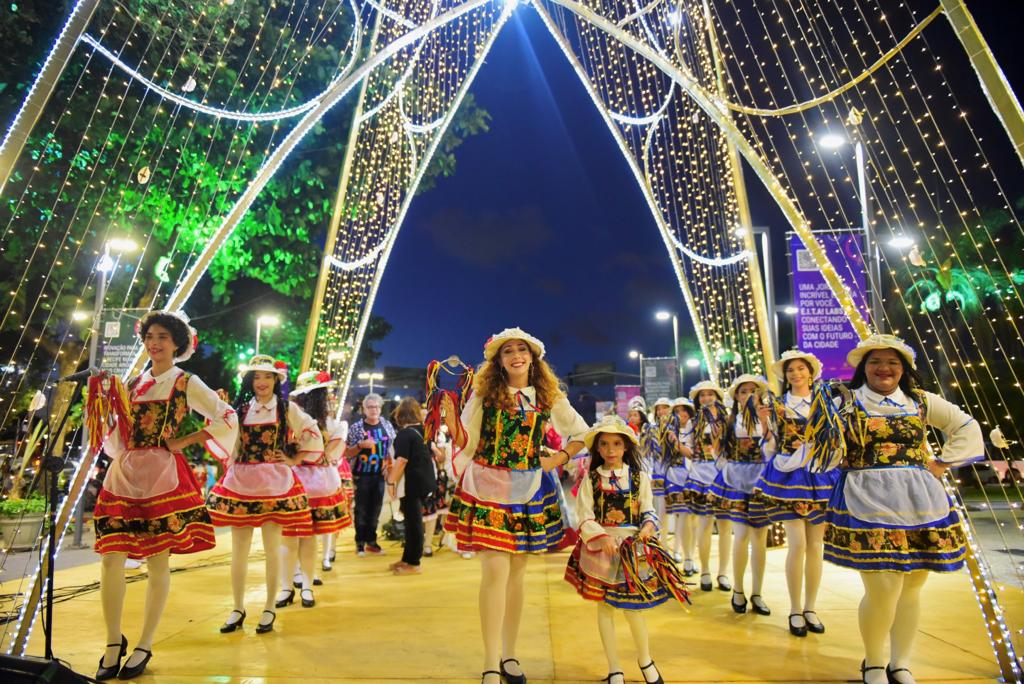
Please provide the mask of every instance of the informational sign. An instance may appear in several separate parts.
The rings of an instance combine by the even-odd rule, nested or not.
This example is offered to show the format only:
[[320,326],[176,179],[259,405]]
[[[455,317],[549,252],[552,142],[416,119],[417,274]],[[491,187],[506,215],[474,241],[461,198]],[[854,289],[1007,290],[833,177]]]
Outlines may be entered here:
[[678,360],[673,357],[644,357],[642,361],[642,378],[643,394],[651,405],[657,398],[666,397],[671,399],[680,395],[680,378]]
[[631,399],[642,394],[642,387],[639,385],[615,385],[615,410],[618,415],[625,420],[628,416],[628,404]]
[[[854,370],[846,363],[845,356],[859,341],[859,336],[798,234],[790,234],[790,249],[792,268],[793,301],[798,310],[795,316],[797,346],[802,350],[815,354],[823,364],[823,378],[850,379]],[[848,289],[856,307],[866,316],[865,266],[862,253],[862,233],[857,230],[815,234],[827,257]]]
[[102,334],[100,346],[98,350],[98,364],[101,369],[122,376],[129,371],[142,346],[135,328],[138,321],[148,309],[107,309],[102,312],[100,330]]

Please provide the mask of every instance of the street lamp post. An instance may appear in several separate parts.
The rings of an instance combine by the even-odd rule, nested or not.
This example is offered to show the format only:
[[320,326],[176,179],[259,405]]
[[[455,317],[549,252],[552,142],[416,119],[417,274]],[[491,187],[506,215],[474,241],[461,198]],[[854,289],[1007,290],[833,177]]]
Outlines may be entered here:
[[[107,241],[104,245],[104,250],[96,266],[97,277],[96,292],[89,336],[88,368],[97,367],[98,345],[101,332],[103,306],[108,282],[108,275],[113,269],[115,264],[110,252],[118,255],[136,251],[139,247],[132,239],[116,238]],[[72,548],[83,548],[84,498],[80,498],[75,511],[75,521]],[[88,432],[84,421],[81,432],[80,453],[85,454],[88,442]],[[76,313],[71,316],[75,319],[83,318]]]
[[380,372],[364,372],[366,371],[358,373],[357,379],[368,381],[368,391],[372,394],[374,390],[374,381],[382,381],[384,378],[384,374]]
[[[865,147],[857,127],[861,119],[860,113],[851,113],[848,122],[852,127],[862,228],[865,242],[866,269],[871,289],[871,315],[876,332],[885,333],[885,323],[882,302],[880,248],[871,224]],[[820,145],[828,149],[837,149],[850,142],[846,137],[833,133],[826,133],[820,137]]]
[[643,354],[636,350],[630,350],[628,353],[630,359],[638,360],[639,364],[639,373],[641,392],[643,391]]
[[255,352],[258,356],[260,352],[260,345],[262,326],[276,326],[280,324],[280,319],[275,314],[265,314],[259,316],[257,319],[256,338],[255,343]]

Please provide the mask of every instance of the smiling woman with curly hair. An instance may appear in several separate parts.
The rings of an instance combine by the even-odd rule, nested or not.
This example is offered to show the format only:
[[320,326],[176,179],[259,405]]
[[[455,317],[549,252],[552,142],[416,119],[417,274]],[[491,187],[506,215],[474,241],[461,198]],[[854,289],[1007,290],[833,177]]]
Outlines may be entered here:
[[[479,598],[484,647],[483,684],[496,684],[502,676],[511,684],[522,684],[527,680],[514,653],[523,603],[523,588],[527,554],[556,548],[564,535],[558,497],[558,481],[548,472],[568,462],[583,446],[581,436],[589,427],[571,406],[554,373],[544,360],[544,344],[521,329],[512,327],[490,338],[484,346],[485,359],[474,381],[473,393],[461,415],[462,430],[456,429],[454,416],[447,416],[449,433],[466,437],[454,466],[459,478],[444,528],[455,535],[461,550],[479,551],[482,562],[482,580]],[[559,433],[568,437],[567,447],[556,452],[545,451],[542,443],[549,421]]]

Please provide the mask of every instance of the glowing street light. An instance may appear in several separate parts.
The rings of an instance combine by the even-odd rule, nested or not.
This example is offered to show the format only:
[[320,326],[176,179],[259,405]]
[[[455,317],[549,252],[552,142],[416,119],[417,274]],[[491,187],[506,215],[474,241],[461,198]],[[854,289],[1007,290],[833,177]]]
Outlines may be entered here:
[[895,235],[888,241],[888,245],[893,248],[901,250],[908,249],[916,245],[916,241],[911,237],[904,235]]
[[782,308],[784,314],[789,315],[795,315],[799,312],[799,308],[794,305],[787,305]]
[[262,314],[257,319],[257,324],[255,346],[255,353],[259,354],[260,343],[262,328],[264,326],[271,327],[280,325],[280,320],[278,316],[274,314]]
[[844,135],[832,132],[827,132],[818,137],[818,142],[819,146],[825,149],[834,150],[843,147],[848,141]]
[[365,371],[359,373],[357,376],[358,379],[368,381],[368,385],[369,393],[373,393],[374,381],[382,381],[385,375],[381,372],[369,372]]
[[700,365],[700,360],[695,357],[691,357],[685,360],[685,365],[689,368],[698,368]]
[[639,358],[640,356],[640,352],[636,350],[630,350],[628,353],[629,358],[634,360]]

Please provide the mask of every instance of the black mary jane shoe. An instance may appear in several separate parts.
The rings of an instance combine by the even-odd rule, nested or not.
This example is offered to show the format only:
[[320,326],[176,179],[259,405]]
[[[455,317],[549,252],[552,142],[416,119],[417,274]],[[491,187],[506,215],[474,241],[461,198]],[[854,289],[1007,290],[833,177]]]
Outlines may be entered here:
[[817,617],[816,611],[804,611],[803,616],[807,624],[807,628],[811,633],[821,634],[825,632],[825,626],[820,621],[814,622],[807,619],[807,615],[811,614]]
[[732,591],[732,586],[728,577],[724,575],[718,575],[716,579],[718,588],[721,591]]
[[885,669],[888,681],[888,684],[901,684],[898,679],[896,679],[895,673],[900,672],[906,672],[912,675],[909,669],[905,668],[898,668],[892,669],[891,665],[887,665]]
[[866,661],[863,659],[860,667],[861,675],[861,680],[862,684],[867,684],[867,672],[874,670],[886,670],[887,676],[888,674],[887,668],[882,667],[880,666],[866,667]]
[[[641,672],[643,676],[644,680],[647,684],[664,684],[664,680],[656,666],[653,660],[648,665],[644,666],[640,666]],[[648,681],[645,671],[653,667],[658,676],[656,680],[652,681]]]
[[504,664],[508,662],[513,662],[521,666],[520,662],[514,658],[509,658],[500,661],[500,673],[507,684],[526,684],[527,678],[525,674],[513,674],[507,671]]
[[275,608],[282,608],[294,603],[295,593],[295,589],[290,589],[286,590],[281,590],[278,595],[281,596],[287,591],[287,595],[282,598],[275,599]]
[[713,586],[710,574],[702,573],[700,581],[700,587],[701,591],[709,592],[713,590]]
[[[806,619],[799,613],[794,614],[790,614],[788,620],[789,631],[793,636],[800,637],[806,637],[808,630]],[[799,626],[794,625],[794,618],[799,618],[804,624]]]
[[502,676],[502,672],[492,670],[482,671],[481,678],[481,684],[482,684],[488,675],[492,674],[499,675],[499,680]]
[[274,623],[276,620],[276,612],[269,610],[264,610],[263,614],[271,614],[272,618],[270,622],[265,624],[262,621],[262,614],[261,616],[261,621],[257,625],[255,631],[256,633],[261,634],[273,631],[274,627]]
[[771,610],[768,608],[761,595],[755,594],[750,597],[752,610],[759,615],[767,616],[771,614]]
[[[222,633],[230,633],[242,628],[246,615],[244,610],[233,609],[229,615],[228,620],[221,626],[219,631]],[[236,614],[240,614],[240,618],[236,621],[231,621],[231,617]]]
[[115,678],[119,673],[122,659],[126,655],[127,649],[127,638],[122,634],[120,643],[108,644],[105,646],[108,648],[116,646],[120,646],[120,650],[115,665],[110,667],[105,667],[103,663],[105,655],[100,657],[98,670],[94,678],[97,681],[103,681]]
[[[300,593],[302,607],[307,608],[313,607],[315,604],[315,599],[312,590],[307,589],[303,589]],[[308,593],[309,598],[305,598]]]
[[[747,601],[743,593],[734,591],[730,600],[731,607],[735,613],[740,614],[746,613],[747,607]],[[742,597],[742,602],[736,602],[735,599],[737,596]]]
[[127,680],[135,678],[143,673],[152,657],[152,651],[136,647],[133,651],[139,651],[146,654],[143,660],[136,665],[131,667],[125,665],[117,675],[119,680]]
[[608,674],[602,681],[606,682],[609,684],[611,684],[612,678],[618,676],[622,678],[623,684],[625,684],[625,680],[624,673],[620,671],[616,671]]
[[319,578],[314,578],[312,582],[313,586],[323,586],[323,580]]

